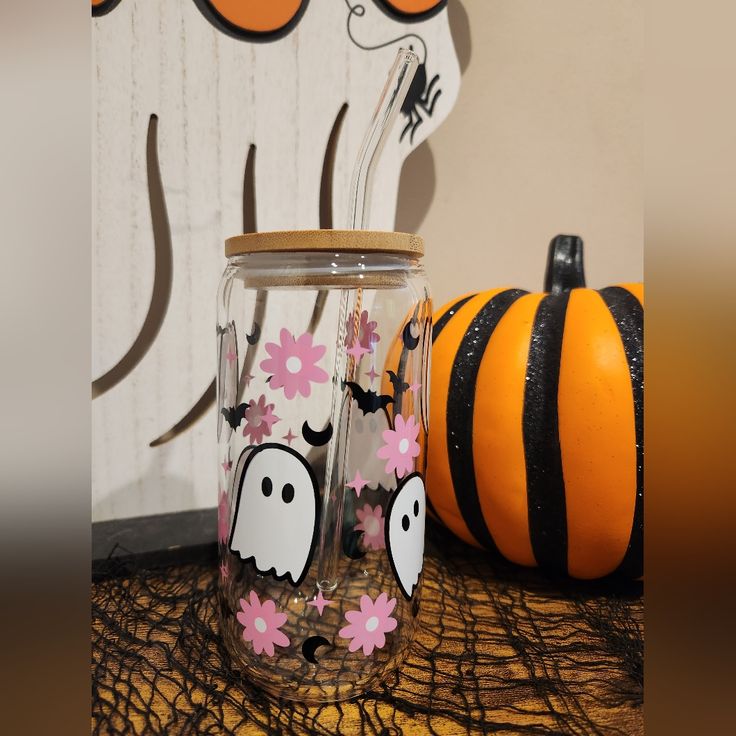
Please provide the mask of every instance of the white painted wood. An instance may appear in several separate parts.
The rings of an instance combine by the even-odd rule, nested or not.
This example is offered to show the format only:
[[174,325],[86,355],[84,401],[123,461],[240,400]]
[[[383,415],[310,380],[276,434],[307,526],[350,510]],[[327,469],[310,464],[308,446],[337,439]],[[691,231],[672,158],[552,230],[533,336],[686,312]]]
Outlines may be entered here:
[[[404,40],[370,52],[358,48],[347,35],[348,5],[338,0],[312,0],[297,28],[277,42],[253,43],[234,39],[213,28],[191,0],[123,0],[110,14],[93,20],[94,72],[93,377],[99,376],[117,363],[139,334],[152,295],[154,255],[147,185],[145,146],[150,114],[159,115],[159,157],[172,236],[174,271],[169,308],[154,345],[126,379],[93,401],[93,520],[97,520],[212,506],[216,503],[216,452],[214,408],[183,435],[153,450],[148,444],[183,416],[215,377],[215,294],[224,263],[223,240],[242,231],[243,167],[250,144],[256,144],[257,223],[259,230],[318,228],[320,176],[326,144],[337,112],[345,101],[349,106],[337,151],[334,184],[334,225],[344,225],[350,174],[364,131],[398,47],[417,40]],[[363,0],[365,16],[352,18],[353,34],[364,45],[378,45],[412,32],[422,36],[427,44],[427,76],[439,73],[442,92],[433,115],[418,128],[413,143],[399,139],[402,116],[385,149],[376,175],[370,223],[375,230],[393,228],[400,171],[404,158],[434,130],[450,112],[459,91],[460,74],[445,10],[425,21],[404,25],[387,16],[370,0]]]

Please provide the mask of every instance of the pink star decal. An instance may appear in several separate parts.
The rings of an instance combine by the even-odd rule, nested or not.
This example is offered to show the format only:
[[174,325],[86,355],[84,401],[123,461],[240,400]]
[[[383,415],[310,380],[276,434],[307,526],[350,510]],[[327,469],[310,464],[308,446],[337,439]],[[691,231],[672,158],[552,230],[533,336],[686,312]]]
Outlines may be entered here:
[[228,456],[221,465],[222,465],[224,472],[227,473],[231,470],[232,466],[232,462],[230,459],[229,454]]
[[245,388],[249,387],[249,385],[254,376],[250,374],[244,374],[243,377],[244,386]]
[[413,383],[409,386],[409,390],[415,393],[421,388],[421,384],[419,383]]
[[227,563],[228,562],[223,561],[220,566],[220,570],[221,576],[223,580],[228,579],[229,575],[229,569]]
[[322,615],[323,611],[326,606],[330,605],[334,602],[331,600],[324,599],[323,595],[321,589],[313,600],[307,602],[307,605],[313,606],[318,609],[320,617]]
[[358,340],[355,340],[352,347],[348,348],[346,352],[355,358],[356,363],[359,362],[363,355],[370,352],[367,348],[363,347]]
[[237,359],[237,354],[230,349],[229,349],[225,356],[228,362],[232,362]]
[[366,372],[365,375],[369,377],[372,385],[375,379],[379,377],[380,377],[381,374],[376,372],[374,368],[376,367],[372,366],[370,371]]
[[367,484],[369,481],[361,477],[359,470],[355,474],[354,480],[346,484],[347,487],[353,488],[355,491],[357,496],[359,497],[362,490]]
[[287,434],[282,437],[282,439],[286,440],[291,447],[292,440],[299,436],[294,434],[293,434],[290,428],[289,429],[287,433]]

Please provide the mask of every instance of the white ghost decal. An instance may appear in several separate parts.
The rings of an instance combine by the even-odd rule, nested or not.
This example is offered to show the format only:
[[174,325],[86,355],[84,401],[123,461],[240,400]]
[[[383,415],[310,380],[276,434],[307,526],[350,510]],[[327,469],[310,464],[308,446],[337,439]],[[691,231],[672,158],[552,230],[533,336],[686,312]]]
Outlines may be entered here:
[[417,473],[413,473],[404,480],[392,496],[387,511],[385,536],[388,555],[395,577],[404,596],[409,600],[412,596],[422,569],[423,561],[426,500],[423,478]]
[[301,584],[309,568],[316,540],[320,501],[316,478],[309,464],[299,453],[289,447],[267,442],[252,451],[245,463],[239,485],[229,549],[246,562],[252,562],[260,574],[273,576],[277,580],[287,579],[295,587]]

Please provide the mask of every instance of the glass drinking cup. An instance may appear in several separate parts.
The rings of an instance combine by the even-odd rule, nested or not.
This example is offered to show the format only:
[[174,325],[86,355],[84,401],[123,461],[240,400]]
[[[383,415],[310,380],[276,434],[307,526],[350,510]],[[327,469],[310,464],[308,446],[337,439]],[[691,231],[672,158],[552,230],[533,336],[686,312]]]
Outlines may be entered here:
[[423,245],[418,236],[389,232],[323,230],[248,234],[227,240],[228,261],[218,292],[218,419],[220,598],[220,629],[236,668],[265,690],[278,696],[310,702],[344,700],[372,688],[401,664],[412,641],[420,605],[426,500],[424,482],[432,308],[422,263]]

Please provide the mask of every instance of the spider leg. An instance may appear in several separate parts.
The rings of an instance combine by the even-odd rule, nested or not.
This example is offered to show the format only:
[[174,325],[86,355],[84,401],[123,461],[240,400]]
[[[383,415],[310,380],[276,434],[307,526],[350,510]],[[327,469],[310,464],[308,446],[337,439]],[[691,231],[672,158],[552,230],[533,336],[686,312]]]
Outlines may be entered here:
[[422,117],[417,113],[417,117],[416,121],[411,129],[410,138],[410,143],[414,144],[413,143],[414,134],[419,126],[423,121]]
[[435,105],[442,92],[440,88],[434,95],[429,103],[425,100],[421,100],[418,104],[427,114],[430,118],[432,116]]
[[408,117],[408,121],[402,131],[400,135],[399,141],[401,142],[410,129],[412,129],[414,116],[414,110],[412,110],[407,117]]
[[432,79],[427,87],[425,92],[421,99],[426,103],[432,95],[432,92],[435,85],[439,80],[439,74],[436,74]]

